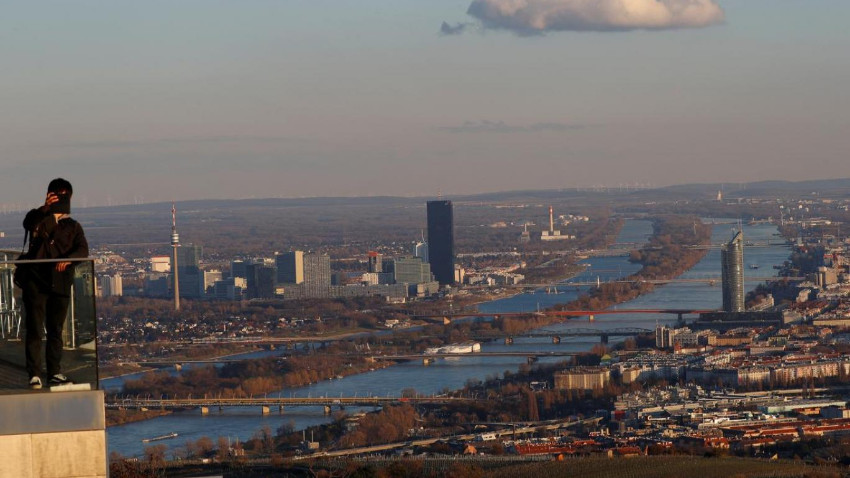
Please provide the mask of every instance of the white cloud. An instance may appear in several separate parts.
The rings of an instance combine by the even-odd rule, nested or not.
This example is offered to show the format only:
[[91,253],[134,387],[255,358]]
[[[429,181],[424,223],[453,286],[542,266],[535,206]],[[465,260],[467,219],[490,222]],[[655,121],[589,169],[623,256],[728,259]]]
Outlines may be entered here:
[[724,21],[724,11],[714,0],[473,0],[468,9],[467,13],[481,21],[485,28],[510,30],[520,34],[538,34],[550,31],[624,31],[640,29],[653,30],[706,27]]

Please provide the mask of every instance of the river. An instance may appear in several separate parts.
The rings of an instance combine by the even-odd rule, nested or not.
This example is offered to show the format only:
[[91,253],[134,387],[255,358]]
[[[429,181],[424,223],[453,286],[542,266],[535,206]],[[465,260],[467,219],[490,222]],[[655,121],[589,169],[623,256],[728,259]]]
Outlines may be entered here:
[[[179,438],[161,442],[174,450],[203,436],[216,440],[219,436],[242,440],[249,438],[258,430],[267,425],[273,432],[283,424],[292,424],[297,429],[328,422],[321,407],[288,408],[283,414],[273,413],[262,417],[259,408],[231,408],[204,416],[196,409],[140,422],[112,427],[107,429],[109,452],[115,451],[127,456],[141,455],[144,449],[142,439],[174,432],[179,433]],[[404,363],[383,369],[279,392],[278,396],[399,396],[404,389],[414,389],[423,395],[461,388],[470,380],[483,380],[489,377],[500,376],[506,371],[514,372],[525,361],[525,357],[483,357],[469,356],[450,360],[438,360],[426,367],[417,362]],[[571,282],[603,281],[628,275],[638,270],[638,265],[630,263],[626,257],[599,257],[585,260],[586,270],[558,287],[558,293],[547,293],[542,290],[480,304],[479,310],[486,313],[529,311],[571,301],[585,289],[567,285]],[[722,304],[719,282],[713,286],[707,283],[673,283],[659,287],[652,292],[615,307],[626,309],[645,308],[667,309],[672,308],[717,309]],[[599,316],[593,323],[583,318],[545,327],[547,331],[557,332],[572,328],[610,329],[624,327],[654,328],[657,323],[673,323],[678,317],[667,315],[636,314]],[[587,351],[600,340],[594,337],[562,338],[561,344],[552,344],[548,338],[517,338],[512,346],[497,342],[482,343],[482,351]],[[763,277],[777,275],[773,265],[781,265],[790,253],[786,246],[774,246],[745,248],[745,272]],[[680,277],[701,279],[720,276],[720,251],[712,248],[699,263]],[[617,242],[644,242],[652,232],[651,223],[643,220],[628,220],[619,234]],[[744,225],[745,240],[759,244],[775,238],[776,228],[770,225]],[[712,243],[728,241],[732,236],[731,225],[714,225]],[[114,389],[130,377],[102,380],[101,388]],[[746,281],[747,290],[753,289],[759,282]],[[259,356],[276,352],[255,352],[250,356]],[[758,269],[750,269],[751,264],[758,265]]]

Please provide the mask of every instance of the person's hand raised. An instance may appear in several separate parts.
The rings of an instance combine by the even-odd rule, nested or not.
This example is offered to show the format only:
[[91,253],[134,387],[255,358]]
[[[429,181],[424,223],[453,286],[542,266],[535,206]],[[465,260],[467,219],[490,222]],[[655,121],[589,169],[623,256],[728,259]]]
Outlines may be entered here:
[[40,208],[44,211],[47,211],[50,207],[53,204],[59,201],[59,197],[53,192],[48,192],[46,196],[45,202],[43,206]]

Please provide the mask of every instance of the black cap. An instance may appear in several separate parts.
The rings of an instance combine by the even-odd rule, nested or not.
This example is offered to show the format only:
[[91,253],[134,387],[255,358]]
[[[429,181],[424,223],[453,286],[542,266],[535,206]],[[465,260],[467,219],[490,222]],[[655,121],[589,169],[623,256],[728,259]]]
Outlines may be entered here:
[[62,191],[66,191],[69,196],[74,192],[72,186],[70,182],[62,178],[56,178],[49,183],[47,191],[50,192],[57,193]]

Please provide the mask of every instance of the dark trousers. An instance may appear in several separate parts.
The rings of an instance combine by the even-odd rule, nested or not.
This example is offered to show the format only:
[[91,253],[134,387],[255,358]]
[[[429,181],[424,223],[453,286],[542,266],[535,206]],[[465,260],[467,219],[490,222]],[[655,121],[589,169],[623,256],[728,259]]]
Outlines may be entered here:
[[42,369],[41,346],[44,329],[47,333],[46,350],[46,361],[48,378],[61,372],[61,362],[63,346],[62,339],[62,333],[70,299],[71,298],[53,293],[44,291],[34,283],[26,283],[22,288],[22,296],[26,329],[25,342],[26,368],[30,377],[40,375]]

